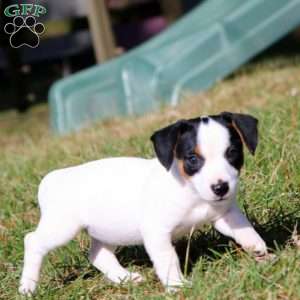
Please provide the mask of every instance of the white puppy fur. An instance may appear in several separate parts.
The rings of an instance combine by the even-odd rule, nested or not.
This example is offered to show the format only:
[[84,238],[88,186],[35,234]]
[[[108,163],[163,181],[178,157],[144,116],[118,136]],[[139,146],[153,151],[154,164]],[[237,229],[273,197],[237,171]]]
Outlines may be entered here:
[[[198,227],[206,223],[212,223],[218,231],[232,238],[247,250],[264,254],[267,250],[264,242],[238,208],[236,202],[236,194],[239,172],[224,158],[224,153],[229,146],[229,132],[224,126],[210,118],[208,123],[199,125],[197,131],[197,143],[206,162],[201,170],[189,178],[181,176],[178,161],[174,159],[168,171],[157,159],[146,159],[125,157],[104,159],[77,166],[54,171],[45,176],[39,186],[38,197],[41,213],[41,218],[36,230],[25,237],[25,247],[24,264],[19,291],[23,294],[33,294],[37,284],[43,257],[50,251],[69,242],[82,229],[86,229],[92,240],[89,258],[92,264],[113,282],[118,283],[128,280],[141,281],[143,277],[137,273],[131,273],[120,265],[114,253],[117,246],[143,244],[153,263],[156,273],[163,284],[169,289],[180,286],[185,282],[180,269],[179,261],[171,241],[189,232],[192,227]],[[224,200],[218,202],[218,197],[211,191],[211,185],[221,180],[229,182],[229,190]]]

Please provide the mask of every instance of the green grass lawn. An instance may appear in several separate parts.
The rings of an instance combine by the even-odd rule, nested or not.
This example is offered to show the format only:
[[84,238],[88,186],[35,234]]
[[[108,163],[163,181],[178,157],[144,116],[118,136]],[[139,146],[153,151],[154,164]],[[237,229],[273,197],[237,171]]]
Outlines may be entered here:
[[177,108],[167,108],[147,116],[133,119],[118,119],[99,124],[75,134],[62,137],[53,136],[48,128],[48,113],[46,105],[35,107],[25,115],[20,116],[13,112],[0,113],[0,299],[21,299],[17,292],[23,257],[23,236],[34,229],[39,217],[36,194],[40,179],[51,170],[109,156],[132,156],[153,157],[153,152],[149,138],[153,131],[177,119],[219,112],[224,110],[253,113],[260,121],[260,141],[257,154],[254,158],[247,154],[246,163],[241,176],[239,203],[266,241],[276,258],[270,262],[259,263],[239,249],[235,244],[208,227],[194,234],[191,242],[188,263],[184,264],[188,242],[184,240],[177,243],[178,252],[182,261],[182,267],[193,284],[191,288],[185,288],[176,295],[167,295],[160,284],[142,247],[132,247],[120,249],[119,258],[127,268],[141,272],[147,280],[141,284],[116,286],[106,281],[100,273],[88,263],[87,255],[89,240],[84,232],[68,245],[51,253],[45,261],[36,299],[231,299],[300,299],[300,252],[296,245],[297,235],[296,226],[300,216],[300,56],[264,58],[246,66],[226,80],[219,83],[206,93],[191,95]]

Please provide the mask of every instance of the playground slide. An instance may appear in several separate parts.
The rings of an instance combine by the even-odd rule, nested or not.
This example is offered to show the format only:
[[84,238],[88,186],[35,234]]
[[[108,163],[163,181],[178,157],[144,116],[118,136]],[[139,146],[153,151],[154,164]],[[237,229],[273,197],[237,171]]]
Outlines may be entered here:
[[207,89],[216,82],[232,72],[248,60],[286,34],[300,24],[300,0],[207,0],[162,33],[139,47],[121,56],[106,63],[89,68],[56,82],[51,88],[49,98],[52,126],[57,133],[63,134],[81,128],[94,121],[119,116],[142,114],[154,110],[164,104],[176,105],[184,92],[190,91],[194,92]]

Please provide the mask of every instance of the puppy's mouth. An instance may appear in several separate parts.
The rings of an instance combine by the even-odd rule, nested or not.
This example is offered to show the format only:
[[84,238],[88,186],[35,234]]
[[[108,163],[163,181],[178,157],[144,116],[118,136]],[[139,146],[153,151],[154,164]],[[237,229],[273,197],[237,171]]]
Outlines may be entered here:
[[216,198],[206,199],[206,201],[212,204],[216,204],[216,205],[218,204],[225,203],[225,202],[230,200],[232,198],[229,196],[223,196],[225,197],[220,197]]
[[215,201],[220,202],[228,200],[230,198],[227,196],[223,196],[225,197],[220,197],[215,200]]

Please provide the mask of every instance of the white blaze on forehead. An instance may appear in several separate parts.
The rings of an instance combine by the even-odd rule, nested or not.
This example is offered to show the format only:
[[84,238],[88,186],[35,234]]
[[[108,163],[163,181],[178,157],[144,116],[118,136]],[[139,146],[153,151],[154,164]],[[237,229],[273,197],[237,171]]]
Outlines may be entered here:
[[199,144],[200,151],[203,157],[207,159],[222,155],[223,155],[226,150],[230,144],[230,137],[228,129],[212,119],[208,118],[209,121],[206,123],[201,121],[198,128],[197,141],[198,146]]

